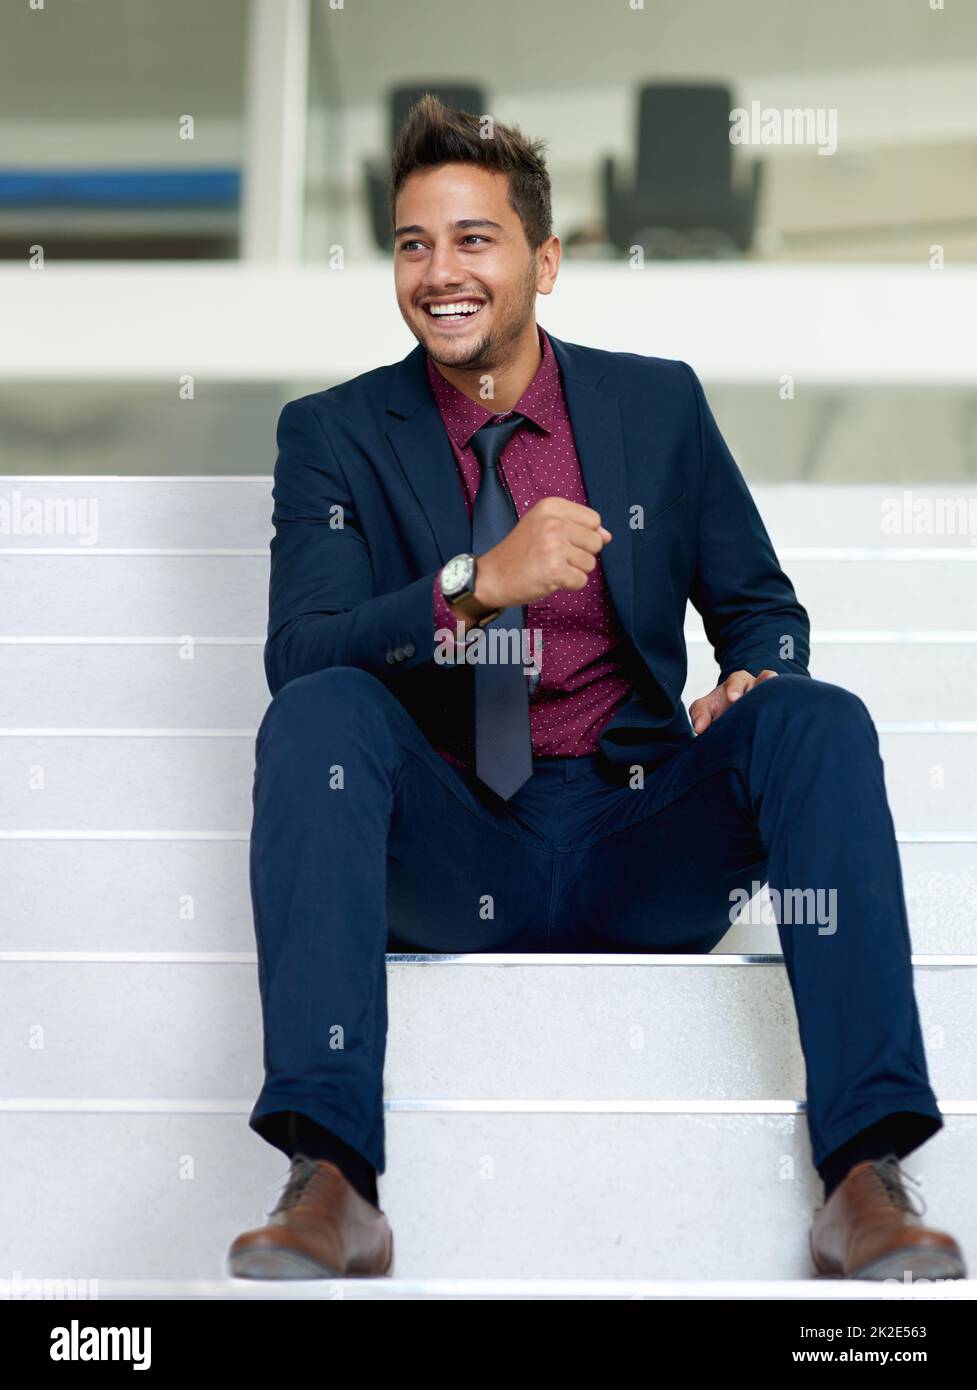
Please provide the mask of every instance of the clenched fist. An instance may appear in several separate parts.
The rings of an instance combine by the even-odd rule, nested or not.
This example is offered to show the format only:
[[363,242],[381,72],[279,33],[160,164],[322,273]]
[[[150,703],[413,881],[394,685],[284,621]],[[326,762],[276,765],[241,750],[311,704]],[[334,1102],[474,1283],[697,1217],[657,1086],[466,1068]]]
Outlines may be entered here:
[[497,545],[477,558],[476,599],[492,608],[502,609],[539,600],[562,589],[581,590],[597,563],[596,557],[612,534],[600,524],[600,514],[591,508],[557,496],[543,498],[521,517],[506,537]]

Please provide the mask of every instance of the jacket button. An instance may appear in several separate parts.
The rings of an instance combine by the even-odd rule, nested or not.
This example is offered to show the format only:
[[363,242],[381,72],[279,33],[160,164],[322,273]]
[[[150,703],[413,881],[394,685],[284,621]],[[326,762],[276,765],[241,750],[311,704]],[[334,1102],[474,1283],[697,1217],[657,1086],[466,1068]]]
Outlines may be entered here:
[[415,654],[416,649],[413,643],[409,642],[403,649],[405,657],[410,658]]
[[404,657],[404,649],[398,646],[398,647],[394,649],[393,655],[396,661],[401,661]]
[[388,649],[385,655],[386,662],[390,664],[394,664],[396,658],[392,650]]

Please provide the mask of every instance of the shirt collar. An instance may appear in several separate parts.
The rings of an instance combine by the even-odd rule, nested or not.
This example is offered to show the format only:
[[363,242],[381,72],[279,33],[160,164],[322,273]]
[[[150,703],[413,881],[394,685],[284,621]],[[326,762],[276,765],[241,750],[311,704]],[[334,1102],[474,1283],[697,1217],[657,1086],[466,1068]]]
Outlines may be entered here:
[[[438,371],[431,357],[427,353],[426,362],[432,391],[449,434],[460,450],[466,448],[473,434],[483,425],[498,414],[468,397]],[[546,433],[550,433],[556,425],[556,410],[561,391],[559,368],[554,352],[545,331],[537,324],[542,359],[535,375],[513,408]]]

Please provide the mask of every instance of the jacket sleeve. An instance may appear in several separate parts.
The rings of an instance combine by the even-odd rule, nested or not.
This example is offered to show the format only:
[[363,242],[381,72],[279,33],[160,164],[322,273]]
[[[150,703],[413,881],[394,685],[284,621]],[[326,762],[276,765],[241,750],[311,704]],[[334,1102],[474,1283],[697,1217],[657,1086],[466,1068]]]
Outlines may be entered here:
[[789,578],[781,569],[768,534],[747,485],[722,436],[695,372],[683,362],[692,384],[698,441],[700,476],[696,561],[689,597],[703,619],[704,628],[720,668],[719,684],[735,671],[746,670],[755,676],[763,669],[809,676],[810,626],[807,610],[799,603]]
[[443,638],[446,653],[453,652],[456,648],[457,619],[450,606],[441,591],[438,574],[435,578],[433,586],[433,617],[435,633],[449,634]]
[[424,575],[397,591],[375,594],[372,562],[346,478],[319,412],[305,397],[287,402],[279,416],[276,439],[278,451],[274,472],[272,520],[275,532],[270,543],[269,618],[264,653],[266,677],[272,696],[291,679],[331,666],[357,666],[388,682],[434,657],[432,586],[439,570]]

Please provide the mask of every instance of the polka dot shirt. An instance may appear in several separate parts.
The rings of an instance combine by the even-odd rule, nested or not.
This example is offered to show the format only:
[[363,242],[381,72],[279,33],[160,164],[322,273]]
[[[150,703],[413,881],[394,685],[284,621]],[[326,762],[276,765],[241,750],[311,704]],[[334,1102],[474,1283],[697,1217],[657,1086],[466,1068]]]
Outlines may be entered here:
[[[543,634],[539,684],[529,703],[533,757],[572,757],[596,752],[599,733],[634,688],[623,666],[627,636],[611,603],[599,557],[582,591],[559,590],[546,599],[526,604],[527,626]],[[559,365],[545,331],[537,325],[542,359],[536,375],[513,408],[528,419],[505,446],[499,466],[520,516],[546,496],[559,496],[589,506],[564,395]],[[471,437],[480,426],[500,415],[472,400],[445,379],[428,355],[427,366],[431,387],[454,452],[467,511],[471,517],[480,480],[480,465],[470,445]],[[455,630],[456,617],[442,595],[436,577],[433,594],[433,627]],[[470,740],[456,752],[437,749],[450,763],[474,766]]]

